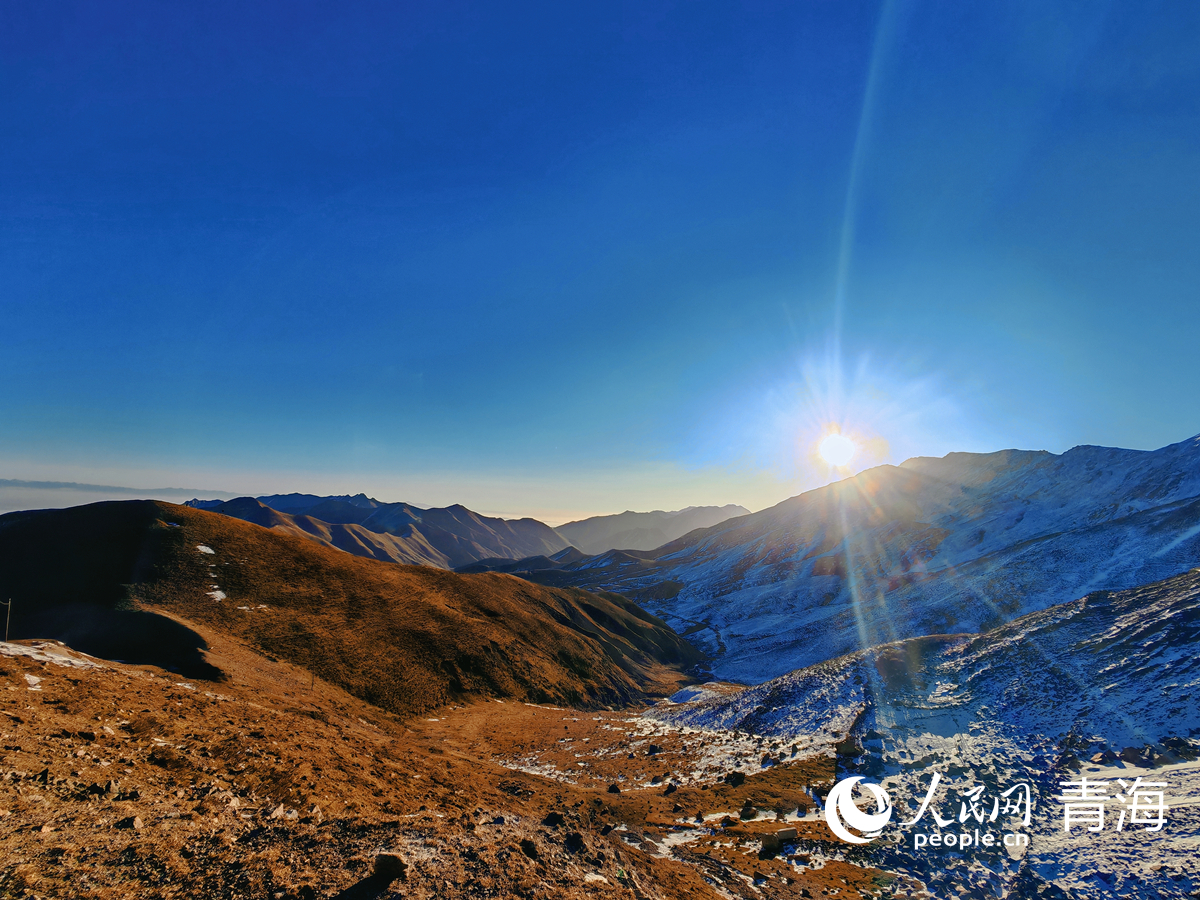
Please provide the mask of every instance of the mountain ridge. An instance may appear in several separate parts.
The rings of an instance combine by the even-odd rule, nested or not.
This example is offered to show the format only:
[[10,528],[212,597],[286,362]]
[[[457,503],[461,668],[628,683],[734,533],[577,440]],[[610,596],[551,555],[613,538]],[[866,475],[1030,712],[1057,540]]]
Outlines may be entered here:
[[284,658],[382,708],[405,716],[472,697],[500,697],[590,705],[621,703],[640,697],[678,666],[692,666],[701,656],[664,624],[621,596],[540,587],[507,575],[460,575],[426,566],[402,566],[347,554],[305,538],[212,512],[153,501],[110,501],[62,510],[15,513],[0,516],[0,591],[14,598],[13,636],[52,637],[93,655],[146,661],[187,671],[191,677],[220,678],[203,659],[205,644],[187,629],[190,622],[214,630],[274,657]]
[[404,502],[386,503],[360,494],[327,496],[293,493],[236,498],[228,501],[194,499],[183,505],[229,515],[295,535],[307,535],[322,544],[372,558],[458,570],[486,559],[516,560],[532,556],[551,556],[576,545],[574,538],[583,538],[590,548],[648,550],[670,539],[749,511],[733,504],[722,507],[689,507],[679,511],[639,513],[629,511],[613,516],[597,516],[553,528],[532,517],[506,519],[481,515],[460,504],[426,510]]
[[636,512],[629,510],[615,515],[591,517],[557,526],[556,530],[570,541],[572,545],[587,553],[600,553],[612,549],[635,550],[652,550],[696,529],[715,525],[734,517],[749,514],[749,510],[734,503],[721,507],[690,507],[675,511]]
[[714,672],[726,679],[755,682],[868,645],[924,634],[986,630],[1024,613],[1078,597],[1096,588],[1123,589],[1165,578],[1200,564],[1200,436],[1150,452],[1082,446],[1058,455],[1042,451],[1002,451],[909,460],[899,466],[880,466],[788,499],[768,509],[699,530],[637,557],[602,554],[551,568],[534,568],[525,576],[540,583],[619,591],[636,599],[700,643],[713,658]]

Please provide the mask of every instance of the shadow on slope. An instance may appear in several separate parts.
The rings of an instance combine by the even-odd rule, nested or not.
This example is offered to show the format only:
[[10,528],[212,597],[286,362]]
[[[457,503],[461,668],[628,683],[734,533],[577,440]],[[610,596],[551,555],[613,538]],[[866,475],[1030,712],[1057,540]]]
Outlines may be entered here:
[[593,706],[625,703],[678,684],[683,669],[700,661],[700,653],[663,623],[621,596],[546,588],[506,575],[465,575],[362,558],[215,513],[151,501],[132,501],[0,516],[0,590],[10,591],[22,613],[22,628],[51,627],[83,650],[82,640],[130,661],[156,653],[155,662],[182,671],[204,648],[201,639],[186,647],[185,626],[158,626],[157,611],[212,628],[271,656],[282,657],[380,707],[408,716],[474,696]]
[[[158,665],[192,679],[222,680],[222,672],[203,659],[207,644],[194,630],[157,613],[134,609],[129,588],[150,570],[154,543],[147,530],[158,517],[139,503],[99,503],[66,511],[19,512],[0,517],[0,597],[13,599],[9,638],[52,638],[90,655],[141,664]],[[122,507],[124,515],[112,516],[113,508]]]

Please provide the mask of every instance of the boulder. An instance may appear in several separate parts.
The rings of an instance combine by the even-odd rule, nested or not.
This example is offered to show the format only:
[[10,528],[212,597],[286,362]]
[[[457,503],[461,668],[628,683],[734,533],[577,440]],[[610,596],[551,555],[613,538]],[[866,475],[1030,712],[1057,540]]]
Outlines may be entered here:
[[391,852],[380,852],[374,857],[373,873],[377,878],[390,880],[405,879],[408,866],[399,853]]

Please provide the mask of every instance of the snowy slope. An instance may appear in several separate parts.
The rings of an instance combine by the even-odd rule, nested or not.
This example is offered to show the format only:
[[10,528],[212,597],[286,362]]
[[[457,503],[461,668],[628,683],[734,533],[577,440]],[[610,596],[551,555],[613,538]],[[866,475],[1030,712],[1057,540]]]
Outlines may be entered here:
[[883,466],[690,535],[647,554],[602,554],[532,577],[545,582],[627,592],[712,654],[719,676],[752,683],[860,648],[920,634],[979,631],[1095,589],[1122,589],[1168,577],[1200,563],[1200,437],[1153,452],[1081,446],[1060,455],[1038,451],[1005,451],[989,454],[955,453],[941,459],[912,459],[898,467]]
[[[811,666],[731,696],[713,696],[655,707],[650,716],[680,726],[742,731],[782,738],[810,751],[839,753],[840,775],[861,774],[887,788],[905,820],[911,818],[935,771],[943,777],[942,814],[953,818],[967,789],[984,783],[989,791],[1024,781],[1033,784],[1036,799],[1029,850],[1023,857],[983,853],[929,854],[902,843],[871,845],[870,858],[889,869],[912,871],[947,885],[985,883],[994,875],[1006,884],[1051,882],[1074,897],[1188,897],[1200,886],[1200,871],[1193,865],[1200,842],[1200,647],[1200,569],[1154,584],[1118,593],[1100,592],[1019,618],[987,634],[913,638]],[[1060,782],[1083,776],[1098,780],[1141,777],[1165,783],[1169,811],[1164,829],[1063,833]]]

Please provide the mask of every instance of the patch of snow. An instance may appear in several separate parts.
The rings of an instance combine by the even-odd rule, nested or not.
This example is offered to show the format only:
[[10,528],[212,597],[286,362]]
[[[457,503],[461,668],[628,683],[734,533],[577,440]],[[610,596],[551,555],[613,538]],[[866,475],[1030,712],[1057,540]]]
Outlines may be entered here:
[[83,668],[103,668],[103,666],[92,657],[73,650],[60,642],[52,641],[41,641],[25,644],[0,642],[0,655],[11,657],[27,657],[37,661],[66,667]]
[[710,685],[716,685],[711,682],[705,685],[691,686],[678,691],[669,698],[669,702],[678,704],[702,700],[719,698],[724,696],[725,692],[713,689]]

